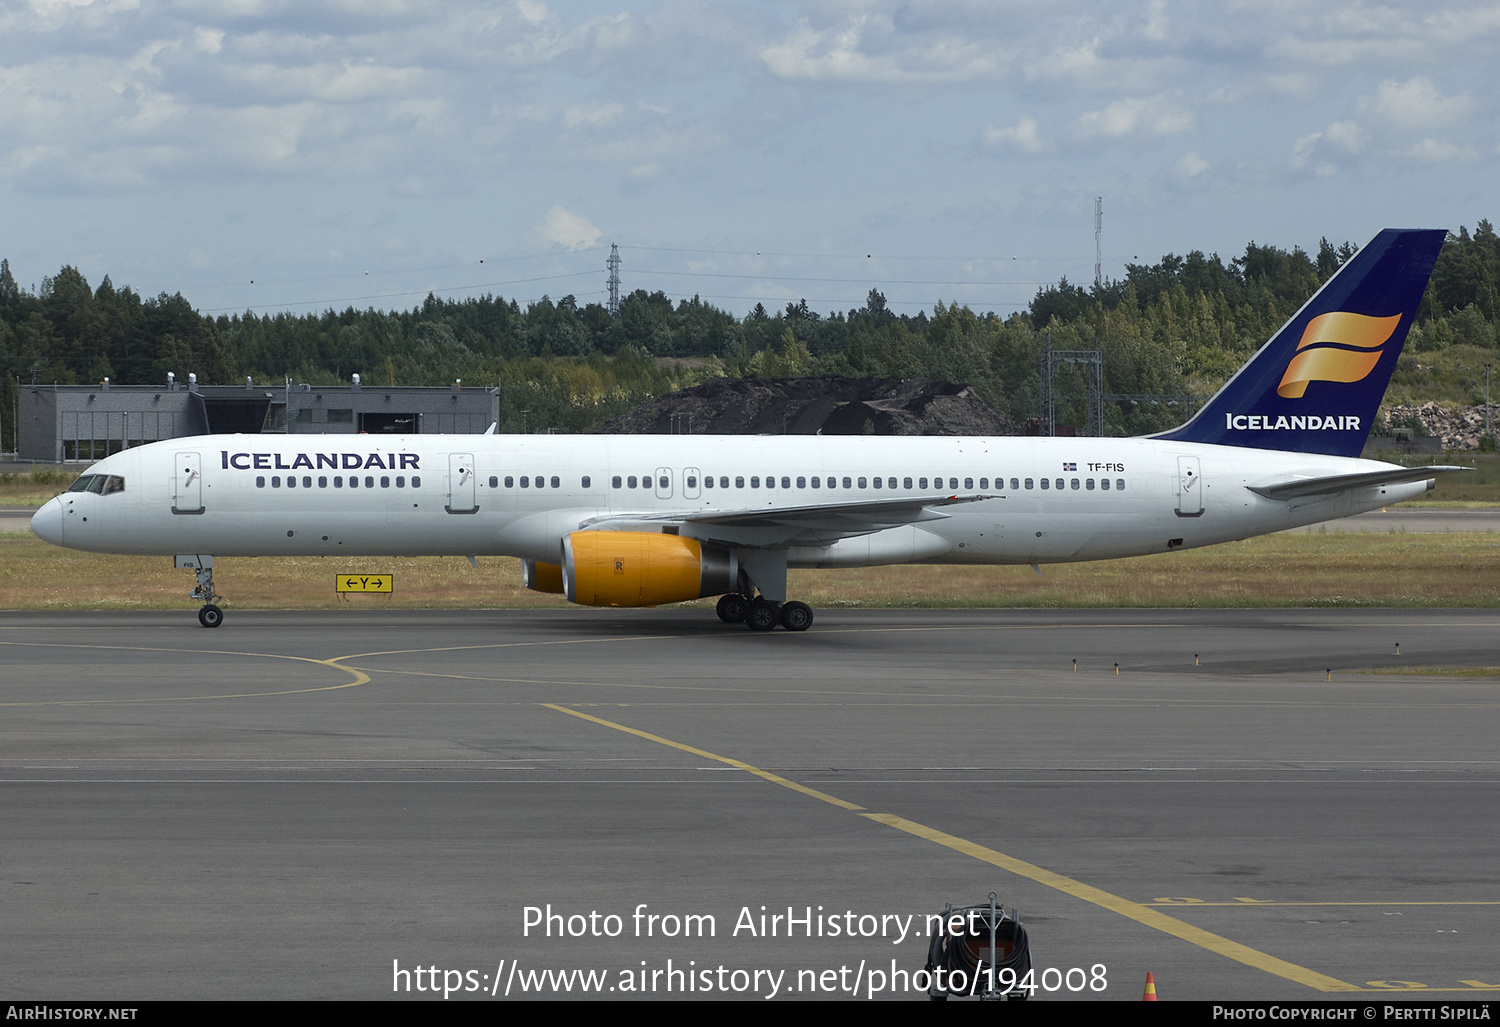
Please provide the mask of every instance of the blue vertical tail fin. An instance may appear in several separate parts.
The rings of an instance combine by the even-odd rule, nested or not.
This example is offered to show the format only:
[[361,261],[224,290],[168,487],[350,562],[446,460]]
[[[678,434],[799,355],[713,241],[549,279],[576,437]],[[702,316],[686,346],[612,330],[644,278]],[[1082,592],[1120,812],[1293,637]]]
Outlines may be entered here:
[[1154,437],[1179,441],[1356,457],[1362,450],[1446,235],[1446,230],[1387,230],[1354,255],[1184,426]]

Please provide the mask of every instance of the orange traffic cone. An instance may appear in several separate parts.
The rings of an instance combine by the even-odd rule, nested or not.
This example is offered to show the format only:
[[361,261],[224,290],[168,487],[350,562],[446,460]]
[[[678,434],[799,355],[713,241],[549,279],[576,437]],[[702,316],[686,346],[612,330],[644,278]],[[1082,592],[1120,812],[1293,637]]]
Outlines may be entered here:
[[1148,971],[1142,1001],[1146,1001],[1153,1002],[1157,1001],[1157,997],[1153,974]]

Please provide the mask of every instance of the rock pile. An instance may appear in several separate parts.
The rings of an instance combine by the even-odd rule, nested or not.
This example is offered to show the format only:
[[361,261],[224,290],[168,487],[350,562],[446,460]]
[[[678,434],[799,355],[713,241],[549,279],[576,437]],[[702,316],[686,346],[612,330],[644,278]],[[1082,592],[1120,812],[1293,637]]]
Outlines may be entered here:
[[[1441,407],[1434,402],[1428,402],[1419,406],[1400,405],[1387,408],[1380,423],[1386,433],[1420,423],[1421,435],[1440,438],[1443,450],[1476,450],[1485,425],[1485,412],[1483,404],[1453,409]],[[1500,427],[1500,403],[1491,404],[1491,432]]]

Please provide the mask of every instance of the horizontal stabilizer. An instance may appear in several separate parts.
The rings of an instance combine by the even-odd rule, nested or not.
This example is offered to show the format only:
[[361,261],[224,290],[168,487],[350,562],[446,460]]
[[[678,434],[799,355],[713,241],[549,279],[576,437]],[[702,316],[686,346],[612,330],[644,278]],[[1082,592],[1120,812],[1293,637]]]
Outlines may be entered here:
[[1296,477],[1287,481],[1249,487],[1251,491],[1273,500],[1287,500],[1333,494],[1353,489],[1420,481],[1441,474],[1463,471],[1472,471],[1473,467],[1433,465],[1413,468],[1395,468],[1381,471],[1318,477]]

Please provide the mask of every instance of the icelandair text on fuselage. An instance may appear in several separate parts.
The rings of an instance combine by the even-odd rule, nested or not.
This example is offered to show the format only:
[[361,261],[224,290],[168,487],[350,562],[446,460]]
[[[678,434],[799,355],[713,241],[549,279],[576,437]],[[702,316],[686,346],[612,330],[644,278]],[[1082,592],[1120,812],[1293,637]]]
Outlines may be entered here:
[[1361,417],[1349,415],[1328,416],[1314,415],[1279,415],[1274,418],[1270,415],[1237,415],[1226,412],[1226,428],[1232,430],[1325,430],[1358,431],[1361,426]]
[[[734,938],[889,938],[892,944],[902,944],[908,937],[923,938],[943,931],[945,927],[958,934],[965,929],[964,915],[860,914],[853,911],[827,912],[821,906],[787,907],[784,912],[742,906],[729,933]],[[523,907],[523,937],[670,938],[717,938],[718,918],[712,914],[656,913],[644,902],[625,916],[593,910],[586,914],[554,912],[551,905]]]
[[291,457],[291,463],[285,462],[289,455],[280,453],[233,453],[221,451],[221,469],[253,469],[286,470],[304,469],[357,470],[376,468],[388,470],[420,470],[418,453],[370,453],[366,455],[355,453],[299,453]]

